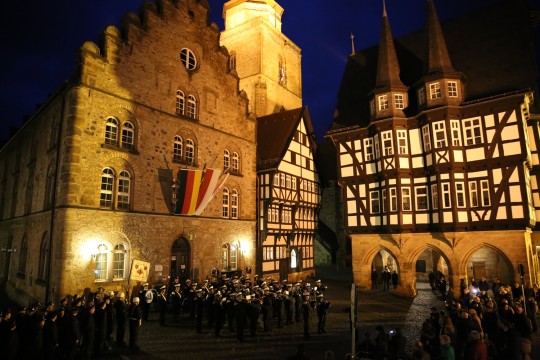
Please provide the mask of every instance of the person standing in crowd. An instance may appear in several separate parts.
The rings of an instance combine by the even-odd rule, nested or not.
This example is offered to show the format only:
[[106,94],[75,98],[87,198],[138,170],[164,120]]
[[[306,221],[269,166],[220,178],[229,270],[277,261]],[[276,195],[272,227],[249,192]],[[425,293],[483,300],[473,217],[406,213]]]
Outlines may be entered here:
[[160,287],[160,292],[157,297],[157,300],[159,312],[159,320],[160,326],[165,327],[167,326],[166,323],[167,299],[166,288],[168,288],[164,285]]
[[455,360],[455,352],[453,347],[451,344],[451,340],[449,336],[445,335],[441,335],[440,338],[441,349],[441,353],[440,360]]
[[242,293],[240,292],[236,294],[235,313],[237,341],[244,342],[244,331],[248,316],[248,305],[244,298]]
[[105,301],[96,304],[95,309],[94,317],[95,321],[95,353],[97,356],[101,356],[106,347],[106,342],[108,327],[107,305],[108,297],[106,294]]
[[105,308],[107,325],[106,326],[106,342],[105,347],[110,351],[110,346],[109,344],[112,340],[112,336],[114,329],[114,311],[113,304],[115,299],[115,295],[114,291],[109,291],[107,295],[103,296],[106,303],[106,307]]
[[389,291],[390,282],[391,280],[391,274],[389,269],[388,266],[385,266],[382,276],[383,284],[384,291]]
[[310,295],[308,291],[305,291],[303,294],[302,308],[304,335],[304,339],[310,339],[310,324],[312,305],[310,301]]
[[81,358],[86,360],[92,358],[94,350],[95,342],[95,334],[96,330],[94,314],[95,314],[95,306],[93,302],[89,302],[89,304],[85,310],[84,309],[81,325],[82,330],[81,353]]
[[226,299],[221,297],[221,294],[218,292],[214,298],[213,306],[214,308],[214,334],[217,338],[221,336],[221,330],[223,327],[225,316],[224,308],[223,307],[223,303]]
[[196,313],[196,330],[199,334],[203,333],[202,328],[203,317],[204,311],[204,306],[205,304],[203,296],[203,290],[201,289],[197,289],[196,291],[196,295],[194,300],[194,304]]
[[[432,271],[430,271],[429,275],[428,273],[428,278],[432,292],[434,292],[436,287],[436,277],[434,272]],[[423,345],[422,348],[423,350]]]
[[150,305],[151,301],[149,303],[147,300],[147,296],[149,291],[149,285],[150,284],[147,283],[143,284],[143,289],[139,292],[138,297],[142,302],[141,303],[140,308],[142,313],[142,317],[143,321],[147,322],[148,321]]
[[377,270],[374,268],[373,267],[371,274],[372,290],[376,290],[377,288],[377,284],[379,276]]
[[391,275],[391,280],[393,285],[393,289],[396,290],[398,284],[399,278],[398,274],[397,274],[396,270],[394,270]]
[[114,303],[113,307],[114,305],[116,324],[116,344],[122,347],[125,343],[124,340],[125,336],[126,316],[127,304],[124,292],[118,292],[117,299]]
[[267,286],[265,289],[264,287],[264,294],[262,304],[263,327],[263,332],[267,332],[271,331],[269,324],[272,305],[273,295],[270,294],[270,290]]
[[48,312],[46,321],[44,326],[43,335],[43,358],[46,360],[51,360],[59,358],[59,343],[58,330],[56,322],[58,315],[56,311]]
[[142,323],[141,310],[139,306],[140,300],[138,297],[134,297],[128,311],[129,321],[129,347],[131,351],[139,351],[138,340],[139,329]]
[[444,275],[440,274],[439,279],[439,290],[441,294],[442,300],[444,301],[446,300],[447,284]]
[[318,334],[324,334],[326,333],[325,328],[326,322],[326,318],[328,311],[330,307],[330,302],[326,301],[323,294],[318,294],[317,297],[316,309],[318,318]]
[[178,283],[174,285],[174,288],[169,297],[169,299],[172,305],[172,308],[174,316],[174,322],[176,323],[180,321],[180,317],[182,309],[182,294],[180,288],[181,285]]

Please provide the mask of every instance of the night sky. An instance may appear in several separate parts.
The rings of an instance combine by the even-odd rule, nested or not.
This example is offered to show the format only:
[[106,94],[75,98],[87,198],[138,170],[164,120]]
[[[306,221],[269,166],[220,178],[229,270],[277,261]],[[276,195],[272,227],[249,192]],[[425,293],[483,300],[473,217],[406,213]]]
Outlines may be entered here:
[[[11,128],[20,127],[24,116],[32,114],[38,104],[44,102],[48,95],[56,90],[63,81],[71,77],[74,70],[78,50],[85,40],[96,41],[107,25],[119,25],[126,12],[138,11],[144,0],[8,0],[3,2],[0,25],[0,72],[0,139],[7,137]],[[302,49],[303,81],[303,101],[308,107],[319,141],[331,124],[338,90],[348,56],[351,52],[350,34],[354,32],[356,49],[360,50],[377,44],[380,32],[382,11],[382,0],[277,0],[284,10],[282,32]],[[386,4],[392,32],[395,37],[423,28],[426,22],[425,0],[387,0]],[[434,0],[441,21],[467,13],[501,0]],[[212,9],[211,18],[223,31],[222,8],[224,0],[209,0]],[[540,8],[540,0],[530,0],[534,7]]]

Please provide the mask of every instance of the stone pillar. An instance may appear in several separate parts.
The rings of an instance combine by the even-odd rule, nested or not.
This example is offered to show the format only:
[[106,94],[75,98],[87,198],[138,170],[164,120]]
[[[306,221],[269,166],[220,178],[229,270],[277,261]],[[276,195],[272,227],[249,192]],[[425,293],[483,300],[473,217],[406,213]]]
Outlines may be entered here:
[[358,287],[360,291],[371,291],[371,266],[368,264],[361,264],[357,261],[353,266],[354,271],[353,272],[353,281]]
[[414,297],[417,295],[416,284],[416,273],[409,264],[402,264],[400,274],[399,273],[400,279],[399,283],[394,293],[399,296],[406,297]]

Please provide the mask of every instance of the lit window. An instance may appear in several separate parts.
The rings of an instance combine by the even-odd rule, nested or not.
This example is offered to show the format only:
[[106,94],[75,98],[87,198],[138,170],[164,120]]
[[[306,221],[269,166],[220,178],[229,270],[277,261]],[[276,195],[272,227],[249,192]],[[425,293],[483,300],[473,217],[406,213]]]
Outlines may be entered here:
[[237,260],[238,250],[236,245],[232,245],[230,249],[229,260],[230,268],[233,269],[237,269]]
[[240,173],[240,162],[239,155],[237,152],[233,152],[232,159],[232,169],[233,173]]
[[126,249],[123,244],[119,244],[115,246],[113,254],[113,279],[125,279]]
[[389,108],[388,100],[388,96],[386,95],[381,95],[379,96],[378,97],[378,105],[379,111],[386,110]]
[[455,185],[456,189],[456,193],[457,207],[461,208],[465,207],[465,193],[464,184],[462,183],[456,183]]
[[102,173],[101,178],[100,202],[100,207],[112,208],[112,203],[114,183],[114,171],[110,168],[105,168]]
[[118,121],[114,118],[111,117],[107,119],[107,120],[105,132],[105,144],[114,145],[116,146],[118,143]]
[[459,120],[452,120],[450,121],[451,129],[452,141],[452,145],[457,146],[461,146],[461,137],[460,124]]
[[191,163],[193,163],[195,159],[195,145],[193,140],[191,139],[187,139],[186,142],[186,149],[185,158],[186,162]]
[[239,198],[238,191],[235,189],[232,190],[231,199],[231,218],[234,219],[238,219],[238,210]]
[[366,162],[374,160],[373,159],[373,139],[371,138],[365,138],[364,141],[364,146],[365,160]]
[[396,133],[397,133],[398,143],[398,150],[400,155],[407,154],[408,154],[407,134],[406,130],[397,130]]
[[490,195],[489,184],[488,180],[483,180],[480,182],[481,194],[482,206],[487,207],[485,206],[490,206]]
[[394,212],[397,211],[397,189],[394,187],[389,189],[390,191],[390,211]]
[[431,187],[432,204],[432,208],[435,210],[438,209],[439,205],[438,194],[438,188],[437,184],[433,184]]
[[383,154],[384,156],[388,156],[393,154],[392,134],[392,132],[391,131],[388,131],[381,133],[381,137],[383,146]]
[[189,95],[187,101],[187,116],[192,119],[196,119],[196,116],[197,106],[195,97],[193,95]]
[[233,50],[231,53],[230,51],[229,64],[229,69],[234,70],[232,69],[236,69],[236,54]]
[[416,209],[420,211],[429,209],[428,208],[427,193],[427,187],[417,187],[415,188],[416,196]]
[[424,143],[424,147],[426,152],[431,150],[431,143],[429,130],[429,126],[427,125],[423,127],[422,128],[422,132]]
[[448,84],[448,96],[451,97],[458,97],[458,93],[457,82],[453,81],[449,81]]
[[394,95],[395,107],[397,109],[403,109],[405,108],[404,95],[402,94],[396,94]]
[[371,193],[370,191],[371,207],[371,213],[374,214],[375,214],[380,212],[380,205],[379,192],[377,191],[372,191]]
[[133,124],[129,122],[125,122],[123,125],[122,130],[122,147],[126,149],[132,149],[134,146],[134,128]]
[[196,58],[194,54],[190,49],[184,48],[180,51],[180,58],[182,63],[187,70],[193,70],[196,68],[197,64]]
[[387,191],[386,189],[382,189],[382,211],[383,213],[386,212],[387,193]]
[[411,201],[410,188],[402,188],[402,209],[405,211],[410,211],[411,209]]
[[297,266],[297,253],[296,249],[292,249],[290,254],[291,260],[291,268],[296,268]]
[[463,122],[464,134],[464,141],[465,145],[476,145],[482,143],[482,135],[480,119],[476,118],[477,119],[466,120]]
[[129,210],[130,200],[130,173],[124,170],[120,172],[118,182],[117,205],[118,209]]
[[430,98],[432,99],[441,98],[442,95],[441,94],[440,84],[441,83],[438,82],[430,84]]
[[435,148],[442,148],[447,146],[446,138],[445,125],[444,121],[439,121],[434,123],[433,122],[434,142]]
[[470,181],[469,184],[469,193],[470,197],[471,207],[478,207],[479,203],[478,194],[477,182],[475,181]]
[[449,208],[451,207],[451,203],[450,184],[448,183],[443,183],[442,186],[442,194],[443,208]]
[[225,171],[230,167],[230,151],[226,149],[225,151],[224,149],[223,166],[223,167]]
[[224,188],[222,194],[222,217],[225,218],[229,218],[229,190],[226,188]]
[[177,90],[176,95],[176,113],[179,115],[184,115],[185,107],[185,97],[184,93],[180,90]]
[[173,160],[177,161],[181,161],[182,160],[183,142],[183,138],[177,135],[174,139],[173,152]]
[[97,253],[95,256],[95,280],[107,280],[108,276],[108,256],[107,252],[108,248],[105,244],[100,244],[97,249]]

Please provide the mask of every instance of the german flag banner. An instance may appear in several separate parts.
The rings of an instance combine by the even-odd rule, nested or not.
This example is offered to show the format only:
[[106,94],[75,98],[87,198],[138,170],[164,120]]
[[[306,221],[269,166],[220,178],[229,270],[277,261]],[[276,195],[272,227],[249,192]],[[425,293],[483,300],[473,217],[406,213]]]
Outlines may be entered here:
[[208,168],[204,170],[181,169],[178,173],[177,180],[176,209],[175,213],[181,215],[200,215],[216,193],[223,184],[228,174],[222,176],[222,170]]

